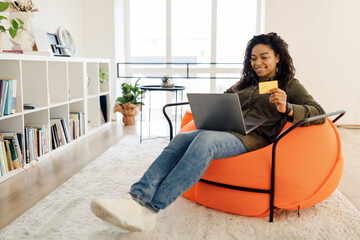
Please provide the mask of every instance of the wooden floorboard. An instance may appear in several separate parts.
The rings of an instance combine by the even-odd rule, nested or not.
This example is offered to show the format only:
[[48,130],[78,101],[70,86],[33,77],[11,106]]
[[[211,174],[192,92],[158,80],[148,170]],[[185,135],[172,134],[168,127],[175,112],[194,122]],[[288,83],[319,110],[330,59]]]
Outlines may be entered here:
[[28,171],[23,171],[6,180],[0,184],[0,229],[7,225],[53,191],[70,178],[88,164],[95,159],[124,136],[123,125],[116,123],[110,123],[90,135],[78,140],[78,142],[64,147],[64,149],[59,149],[51,156],[41,161],[33,168]]

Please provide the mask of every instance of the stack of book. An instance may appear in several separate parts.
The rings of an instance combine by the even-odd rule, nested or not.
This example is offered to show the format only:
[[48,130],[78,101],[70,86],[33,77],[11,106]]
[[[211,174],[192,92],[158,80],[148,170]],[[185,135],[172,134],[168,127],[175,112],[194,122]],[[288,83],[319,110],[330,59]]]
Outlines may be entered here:
[[4,115],[8,115],[16,112],[16,99],[17,85],[17,81],[12,79],[0,79],[0,117]]
[[51,131],[51,135],[52,149],[55,149],[70,142],[71,140],[70,134],[66,123],[65,118],[52,118],[51,120],[50,118]]
[[41,124],[37,125],[25,126],[25,159],[25,163],[29,163],[33,160],[49,152],[50,151],[49,130],[48,126],[46,125],[39,125]]
[[74,140],[83,135],[85,135],[85,116],[83,112],[70,112],[69,123],[69,128],[70,138]]
[[15,169],[19,169],[23,167],[25,163],[24,162],[24,150],[23,152],[24,141],[21,133],[0,133],[0,176],[3,176],[10,171],[14,170]]

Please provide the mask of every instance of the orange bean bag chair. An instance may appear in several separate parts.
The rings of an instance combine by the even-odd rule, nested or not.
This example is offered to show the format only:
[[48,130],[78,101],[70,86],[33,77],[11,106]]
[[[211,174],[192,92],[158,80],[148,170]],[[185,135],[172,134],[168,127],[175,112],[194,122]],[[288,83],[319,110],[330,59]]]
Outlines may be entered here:
[[[306,127],[297,127],[277,143],[275,170],[275,184],[274,207],[292,210],[302,209],[316,204],[330,196],[336,189],[342,176],[343,168],[343,158],[339,134],[333,122],[327,118],[325,124]],[[213,160],[201,179],[229,185],[251,188],[270,189],[271,183],[271,165],[273,144],[263,148],[233,157],[219,160]],[[237,190],[216,186],[199,181],[184,194],[185,197],[204,206],[231,213],[249,216],[263,217],[270,214],[270,194]],[[181,123],[180,133],[196,129],[191,112],[186,112]],[[287,123],[283,131],[293,124]]]

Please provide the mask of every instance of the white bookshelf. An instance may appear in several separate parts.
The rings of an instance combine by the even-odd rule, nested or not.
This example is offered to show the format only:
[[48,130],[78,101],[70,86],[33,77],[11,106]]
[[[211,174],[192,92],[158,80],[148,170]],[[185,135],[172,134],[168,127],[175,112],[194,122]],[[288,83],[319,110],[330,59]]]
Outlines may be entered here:
[[[110,59],[52,57],[10,54],[0,54],[0,79],[9,78],[17,80],[16,108],[16,113],[0,117],[0,132],[16,132],[24,134],[24,127],[33,124],[40,124],[50,126],[50,118],[65,118],[68,124],[70,112],[85,112],[85,135],[40,157],[38,160],[42,161],[49,157],[54,153],[66,148],[69,145],[77,143],[79,139],[86,137],[94,130],[98,129],[103,125],[108,125],[111,119],[110,102],[110,74],[109,74],[107,83],[101,84],[99,80],[99,67],[108,73],[110,73]],[[106,98],[107,123],[103,123],[101,119],[100,98]],[[0,176],[0,182],[22,171],[22,169],[18,169],[9,172],[3,176]],[[37,108],[30,110],[23,110],[23,104],[34,104]],[[24,168],[31,168],[28,163]]]

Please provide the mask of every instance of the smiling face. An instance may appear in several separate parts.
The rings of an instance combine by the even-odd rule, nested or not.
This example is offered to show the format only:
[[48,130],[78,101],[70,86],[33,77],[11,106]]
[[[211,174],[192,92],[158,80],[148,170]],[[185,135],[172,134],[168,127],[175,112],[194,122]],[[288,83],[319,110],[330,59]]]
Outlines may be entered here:
[[259,81],[264,81],[269,78],[277,76],[276,75],[276,66],[280,59],[279,55],[278,53],[275,57],[275,53],[270,47],[270,46],[262,44],[258,44],[253,47],[251,55],[251,65],[253,69],[259,77]]

